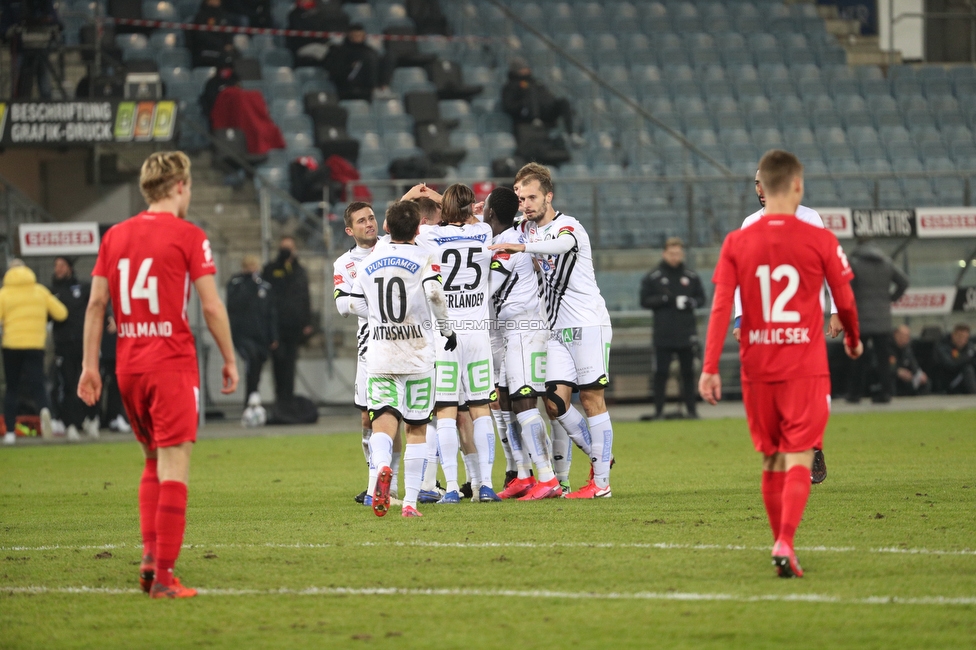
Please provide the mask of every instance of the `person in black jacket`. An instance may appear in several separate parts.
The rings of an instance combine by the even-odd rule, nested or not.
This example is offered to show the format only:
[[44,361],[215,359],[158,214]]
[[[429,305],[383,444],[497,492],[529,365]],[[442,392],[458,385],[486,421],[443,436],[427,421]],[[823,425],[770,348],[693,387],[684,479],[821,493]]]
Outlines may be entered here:
[[941,374],[941,388],[950,394],[976,394],[976,346],[971,339],[971,331],[968,325],[961,323],[954,326],[953,331],[936,344],[934,352],[935,366]]
[[78,440],[80,428],[93,439],[99,436],[99,424],[96,410],[85,405],[77,395],[76,390],[82,369],[84,322],[91,289],[90,283],[79,281],[74,270],[74,261],[67,257],[60,256],[55,259],[51,293],[67,307],[69,316],[63,321],[53,323],[52,336],[54,344],[54,364],[52,368],[54,380],[52,399],[56,416],[65,426],[69,440]]
[[227,306],[235,349],[245,362],[246,378],[245,406],[261,404],[258,389],[262,369],[270,353],[278,347],[278,317],[271,284],[263,280],[260,274],[260,261],[256,256],[248,255],[243,259],[242,272],[232,277],[228,283],[226,292]]
[[921,369],[911,345],[911,329],[906,325],[902,325],[894,329],[892,336],[894,346],[889,359],[889,365],[893,383],[893,394],[899,396],[912,396],[928,394],[932,388],[927,374]]
[[[341,4],[334,0],[297,0],[287,19],[289,29],[328,32],[346,32],[349,27],[349,17],[341,8]],[[321,66],[328,47],[328,39],[316,37],[287,36],[285,46],[293,52],[296,66]]]
[[[187,47],[191,53],[193,67],[210,66],[219,66],[224,56],[234,51],[233,40],[233,34],[227,33],[186,30],[185,37]],[[232,26],[234,22],[231,15],[223,8],[221,0],[203,0],[197,13],[192,20],[192,24],[215,26]]]
[[277,315],[279,344],[272,354],[277,405],[290,403],[294,394],[294,382],[299,345],[314,331],[312,326],[308,276],[306,270],[300,265],[296,254],[297,246],[294,238],[286,236],[280,240],[278,256],[266,265],[261,277],[271,285]]
[[865,349],[863,355],[852,362],[852,371],[846,400],[851,403],[859,402],[865,390],[869,369],[876,368],[880,390],[871,398],[874,403],[888,403],[891,399],[891,382],[889,370],[889,338],[892,330],[891,303],[896,302],[909,286],[909,279],[882,250],[865,239],[847,256],[855,277],[850,284],[856,300],[862,341]]
[[655,417],[660,418],[664,410],[666,385],[673,356],[678,355],[682,379],[682,392],[689,418],[697,418],[695,382],[693,362],[697,350],[698,338],[694,309],[705,304],[706,298],[703,287],[698,275],[685,267],[683,242],[679,237],[668,238],[659,267],[644,277],[641,287],[641,306],[654,311],[653,340],[656,358],[656,367],[654,378]]
[[366,32],[362,24],[350,24],[342,43],[331,47],[323,62],[324,66],[336,88],[340,99],[362,99],[370,102],[374,90],[379,84],[380,60],[379,53],[366,43]]
[[565,98],[556,98],[545,85],[534,77],[527,61],[520,57],[516,57],[511,61],[507,82],[502,89],[501,96],[502,110],[510,115],[516,124],[525,124],[540,122],[550,128],[554,127],[557,120],[562,119],[567,134],[573,137],[573,112],[569,101]]

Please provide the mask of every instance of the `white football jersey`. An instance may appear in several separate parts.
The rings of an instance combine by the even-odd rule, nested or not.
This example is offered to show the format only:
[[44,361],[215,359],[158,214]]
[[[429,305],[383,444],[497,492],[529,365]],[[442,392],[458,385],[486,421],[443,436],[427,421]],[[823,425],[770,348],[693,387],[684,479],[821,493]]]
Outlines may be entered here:
[[[797,209],[795,215],[799,220],[819,228],[825,228],[821,216],[814,210],[805,206],[801,205]],[[743,222],[741,228],[745,228],[751,225],[761,219],[765,212],[765,208],[761,208],[760,210],[748,216]]]
[[417,374],[429,372],[433,369],[435,360],[435,326],[423,284],[428,281],[439,282],[439,272],[429,253],[416,245],[388,243],[376,249],[358,264],[353,296],[363,296],[368,310],[369,344],[366,354],[367,371],[370,375]]
[[544,241],[563,236],[571,236],[577,244],[568,253],[561,255],[532,255],[539,261],[543,278],[543,306],[550,328],[555,330],[570,327],[607,326],[611,324],[608,312],[595,278],[591,248],[588,236],[581,224],[574,218],[557,211],[554,220],[541,227],[534,221],[525,220],[519,227],[521,243]]
[[[339,313],[345,317],[351,313],[348,306],[349,297],[352,293],[353,284],[357,275],[357,265],[375,249],[354,246],[334,261],[334,297]],[[358,317],[358,355],[361,359],[366,351],[369,337],[368,322],[366,318]]]
[[[819,228],[824,228],[822,217],[814,210],[800,204],[797,208],[795,215],[799,220]],[[748,216],[743,222],[741,229],[744,229],[760,220],[765,213],[765,207]],[[734,317],[739,318],[742,314],[742,309],[740,292],[737,286],[734,295]],[[829,287],[826,287],[827,294],[830,302],[831,314],[836,313],[836,308]],[[823,296],[821,296],[821,303],[824,303]]]
[[[542,316],[539,275],[535,271],[531,255],[526,253],[507,253],[503,251],[494,251],[491,266],[492,273],[497,274],[492,281],[492,286],[497,289],[493,292],[492,301],[498,321],[513,321],[540,320]],[[519,243],[521,234],[514,228],[510,228],[494,238],[493,243]],[[503,327],[503,331],[509,330]]]
[[492,254],[487,248],[492,237],[491,227],[483,223],[460,225],[441,225],[422,228],[417,240],[420,246],[433,253],[434,261],[440,266],[449,317],[453,321],[468,320],[487,323],[489,317],[489,270]]

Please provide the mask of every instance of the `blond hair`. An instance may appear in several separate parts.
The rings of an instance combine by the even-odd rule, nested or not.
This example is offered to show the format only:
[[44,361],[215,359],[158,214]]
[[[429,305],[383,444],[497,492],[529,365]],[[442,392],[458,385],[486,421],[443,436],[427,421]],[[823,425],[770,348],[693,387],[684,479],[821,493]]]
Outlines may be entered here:
[[535,162],[531,162],[523,166],[517,174],[514,183],[516,186],[527,181],[536,180],[539,182],[540,188],[544,194],[553,193],[554,189],[551,173],[548,168]]
[[758,173],[760,182],[766,196],[774,196],[781,195],[787,192],[793,179],[797,177],[802,177],[804,167],[795,154],[782,150],[773,149],[765,153],[760,161]]
[[181,151],[172,151],[170,152],[157,152],[150,155],[142,165],[140,177],[140,190],[147,203],[151,204],[167,198],[173,188],[177,183],[190,181],[191,160]]

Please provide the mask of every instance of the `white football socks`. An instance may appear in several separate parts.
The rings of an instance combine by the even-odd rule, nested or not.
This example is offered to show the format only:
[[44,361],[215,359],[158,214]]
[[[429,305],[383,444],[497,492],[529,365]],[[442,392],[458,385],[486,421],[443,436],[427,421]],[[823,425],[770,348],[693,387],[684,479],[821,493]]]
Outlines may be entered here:
[[572,448],[569,437],[565,429],[558,419],[552,419],[550,422],[552,429],[552,454],[554,471],[560,482],[567,482],[569,478]]
[[416,507],[425,466],[427,462],[427,446],[424,442],[414,444],[407,444],[403,454],[404,476],[405,492],[402,505]]
[[518,475],[518,478],[523,479],[528,478],[531,474],[531,470],[532,462],[525,441],[522,437],[521,427],[518,418],[513,418],[509,430],[509,438],[511,442]]
[[469,483],[473,493],[477,492],[481,482],[480,474],[478,454],[476,452],[468,454],[461,454],[465,468],[467,482]]
[[459,490],[458,479],[458,463],[459,443],[456,420],[446,418],[438,418],[437,425],[438,453],[447,484],[446,488],[447,492]]
[[437,465],[437,432],[436,423],[432,422],[427,424],[426,433],[426,438],[427,462],[425,466],[421,490],[431,491],[436,487]]
[[612,456],[612,450],[613,434],[609,412],[588,418],[589,429],[592,439],[592,452],[589,456],[594,469],[594,481],[597,487],[602,488],[609,486],[610,467]]
[[[552,448],[549,438],[546,433],[545,424],[537,407],[517,414],[518,423],[521,428],[521,440],[523,444],[524,450],[535,465],[538,473],[538,481],[543,482],[550,481],[555,475],[551,464]],[[520,469],[519,478],[527,478],[528,474],[523,477]]]
[[570,438],[587,456],[591,456],[591,433],[588,427],[587,422],[583,415],[574,407],[570,405],[566,413],[558,417],[560,424],[562,424]]
[[393,474],[390,490],[392,495],[398,495],[398,477],[402,453],[399,451],[394,451],[392,454],[391,462],[390,466]]
[[501,441],[506,461],[506,472],[515,471],[517,467],[513,454],[509,434],[509,430],[511,419],[511,412],[505,411],[498,409],[491,409],[491,414],[495,424],[496,430]]
[[[479,465],[479,484],[489,488],[493,488],[492,479],[492,472],[495,453],[495,433],[492,418],[487,416],[483,416],[474,420],[474,439]],[[472,481],[472,491],[476,486]]]
[[372,429],[370,428],[362,427],[362,447],[364,455],[367,465],[369,464],[370,457],[369,440],[372,433]]
[[373,495],[375,491],[376,477],[380,468],[391,465],[392,457],[393,440],[388,434],[380,432],[374,432],[370,439],[371,457],[371,464],[377,469],[372,471],[370,488],[368,494]]

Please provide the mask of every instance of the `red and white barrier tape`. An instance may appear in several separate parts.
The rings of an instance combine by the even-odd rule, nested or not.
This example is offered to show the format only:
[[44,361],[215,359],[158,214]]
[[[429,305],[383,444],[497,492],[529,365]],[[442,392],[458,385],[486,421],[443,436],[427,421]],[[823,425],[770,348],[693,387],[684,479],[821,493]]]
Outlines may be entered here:
[[[100,17],[95,20],[110,24],[151,28],[238,34],[288,36],[325,39],[344,36],[344,32],[334,32],[272,28],[262,28],[216,25],[197,24],[154,20],[105,17]],[[436,41],[459,42],[478,44],[493,42],[492,38],[473,36],[411,35],[397,35],[377,34],[369,37],[392,41]]]

